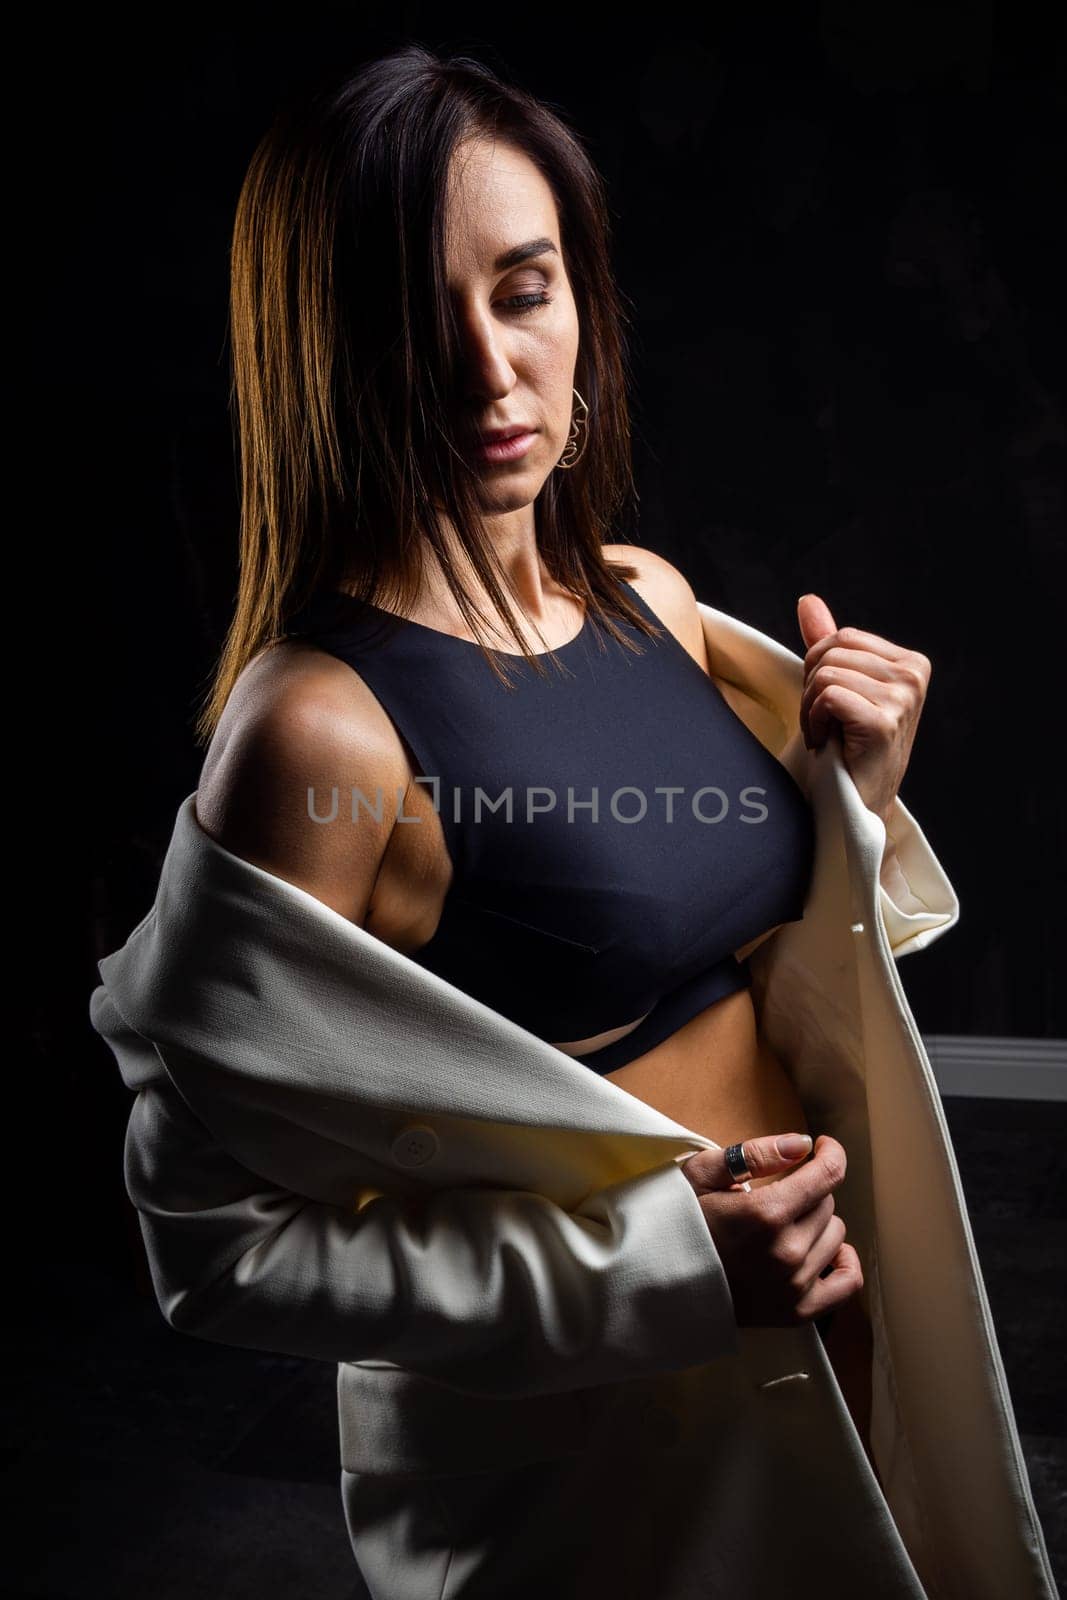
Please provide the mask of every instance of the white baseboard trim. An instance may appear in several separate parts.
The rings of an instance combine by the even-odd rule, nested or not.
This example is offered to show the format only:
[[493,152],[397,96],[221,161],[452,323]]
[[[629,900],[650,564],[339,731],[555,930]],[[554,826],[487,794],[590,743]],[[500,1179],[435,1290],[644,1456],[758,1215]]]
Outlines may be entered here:
[[1053,1101],[1067,1101],[1067,1040],[1043,1038],[923,1035],[923,1041],[942,1096],[964,1096]]

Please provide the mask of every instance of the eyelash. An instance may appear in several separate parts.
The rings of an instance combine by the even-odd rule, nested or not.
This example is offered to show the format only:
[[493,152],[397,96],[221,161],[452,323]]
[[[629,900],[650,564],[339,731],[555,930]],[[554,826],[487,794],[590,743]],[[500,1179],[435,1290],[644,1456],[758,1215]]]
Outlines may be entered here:
[[513,308],[521,315],[527,314],[536,309],[551,304],[552,296],[542,293],[510,297],[504,304]]

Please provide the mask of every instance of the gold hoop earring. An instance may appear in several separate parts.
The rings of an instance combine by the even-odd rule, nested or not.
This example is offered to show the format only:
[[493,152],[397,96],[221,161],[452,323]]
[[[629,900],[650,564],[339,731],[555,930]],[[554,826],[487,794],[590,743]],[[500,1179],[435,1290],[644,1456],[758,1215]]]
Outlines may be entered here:
[[[578,410],[572,416],[572,424],[566,447],[556,466],[568,469],[574,466],[584,453],[585,445],[588,441],[588,431],[587,426],[589,410],[588,405],[575,387],[573,391],[578,403]],[[577,450],[577,446],[583,430],[585,430],[585,443]]]

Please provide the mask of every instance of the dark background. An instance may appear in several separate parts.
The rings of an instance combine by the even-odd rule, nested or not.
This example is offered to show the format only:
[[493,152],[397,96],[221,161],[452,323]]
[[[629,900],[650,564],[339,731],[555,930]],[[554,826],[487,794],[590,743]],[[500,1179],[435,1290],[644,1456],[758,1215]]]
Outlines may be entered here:
[[[1059,721],[1064,529],[1064,123],[1055,34],[1007,9],[836,6],[721,11],[702,33],[557,38],[450,24],[408,7],[405,23],[425,43],[479,49],[571,115],[610,184],[619,278],[634,310],[636,465],[643,514],[636,538],[679,564],[702,599],[754,623],[803,653],[794,604],[805,589],[822,594],[837,619],[928,653],[935,671],[903,793],[943,861],[963,907],[957,930],[909,970],[910,995],[925,1031],[1054,1037],[1065,1035],[1062,908],[1049,880],[1062,861]],[[179,31],[122,72],[96,30],[68,105],[80,154],[66,190],[74,221],[58,266],[53,310],[71,361],[70,411],[87,429],[86,492],[75,536],[90,539],[79,661],[94,728],[89,851],[98,944],[110,949],[148,902],[177,801],[195,787],[202,755],[190,738],[193,697],[206,683],[228,617],[236,570],[236,482],[227,403],[227,255],[236,195],[253,148],[280,94],[323,66],[375,54],[408,35],[370,26],[375,11],[338,8],[311,27],[290,20],[239,31]]]
[[[31,355],[18,402],[27,440],[11,465],[28,504],[17,520],[11,598],[23,648],[9,657],[11,733],[32,828],[12,832],[11,876],[25,892],[13,997],[30,1024],[13,1085],[9,1156],[34,1224],[10,1230],[23,1263],[9,1337],[34,1374],[10,1409],[7,1487],[41,1515],[63,1479],[64,1534],[51,1527],[27,1594],[132,1596],[148,1578],[159,1595],[349,1593],[352,1581],[331,1456],[333,1370],[199,1345],[166,1329],[153,1302],[120,1167],[129,1096],[87,1017],[96,959],[118,946],[149,906],[177,805],[196,785],[202,757],[190,727],[229,616],[235,580],[237,489],[227,401],[227,258],[235,201],[249,158],[279,99],[306,79],[415,39],[441,51],[468,49],[562,109],[581,133],[610,187],[618,277],[634,308],[635,462],[643,509],[635,539],[674,560],[702,598],[803,651],[794,606],[801,592],[820,593],[837,618],[927,653],[935,668],[903,794],[960,894],[959,927],[899,970],[923,1033],[1064,1036],[1061,795],[1064,505],[1064,34],[1055,9],[974,4],[834,4],[720,6],[681,26],[649,7],[637,33],[618,13],[370,5],[198,19],[186,13],[37,22],[31,50],[11,60],[12,93],[25,92],[25,126],[10,153],[27,277],[8,305],[8,331]],[[989,1101],[990,1116],[958,1104],[953,1127],[985,1130],[964,1179],[978,1211],[1004,1179],[1000,1141],[1013,1139],[1016,1210],[987,1210],[1005,1263],[1040,1237],[1062,1255],[1062,1107],[1041,1116],[1056,1143],[1040,1146],[1022,1108]],[[1052,1507],[1050,1439],[1063,1435],[1062,1395],[1038,1373],[1051,1348],[1026,1331],[1006,1287],[998,1306],[1015,1329],[1004,1350],[1038,1491]],[[132,1484],[154,1485],[141,1517],[130,1515]]]

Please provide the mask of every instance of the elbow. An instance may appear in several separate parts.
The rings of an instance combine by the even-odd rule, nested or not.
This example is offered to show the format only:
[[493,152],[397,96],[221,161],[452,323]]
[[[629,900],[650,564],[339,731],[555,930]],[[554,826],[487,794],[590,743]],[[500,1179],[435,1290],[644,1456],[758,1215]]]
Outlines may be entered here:
[[157,1295],[157,1302],[163,1318],[170,1328],[177,1332],[192,1336],[198,1336],[198,1323],[195,1298],[188,1290],[179,1290],[165,1295]]
[[149,1238],[146,1251],[158,1310],[169,1327],[182,1334],[215,1342],[230,1342],[219,1332],[234,1315],[234,1296],[241,1291],[235,1284],[232,1269],[228,1266],[214,1273],[196,1272],[194,1262],[166,1260]]
[[195,1283],[177,1283],[171,1278],[165,1279],[153,1265],[152,1275],[157,1306],[166,1324],[176,1332],[189,1336],[210,1339],[212,1335],[206,1330],[208,1319],[208,1299],[203,1286]]

